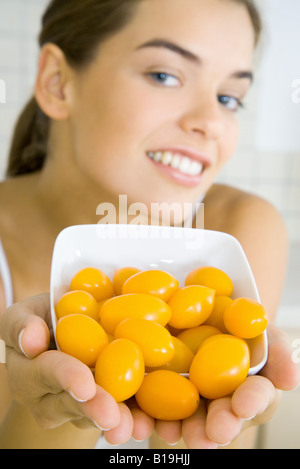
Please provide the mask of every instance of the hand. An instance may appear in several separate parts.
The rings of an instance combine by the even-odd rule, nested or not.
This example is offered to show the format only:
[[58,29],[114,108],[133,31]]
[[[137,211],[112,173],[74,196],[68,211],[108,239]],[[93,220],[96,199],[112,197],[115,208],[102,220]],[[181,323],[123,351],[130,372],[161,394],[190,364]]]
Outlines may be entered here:
[[146,417],[141,419],[138,411],[134,411],[138,416],[136,425],[132,414],[125,404],[117,404],[111,395],[96,385],[91,370],[78,360],[54,349],[54,344],[51,338],[51,326],[49,294],[36,296],[12,306],[0,317],[0,335],[7,345],[7,369],[10,388],[13,398],[21,404],[27,406],[41,427],[46,428],[54,428],[70,421],[80,428],[96,427],[105,431],[105,437],[110,444],[121,444],[127,441],[134,434],[141,439],[147,438],[153,429],[153,420]]
[[300,384],[300,373],[298,367],[292,360],[288,337],[284,332],[274,326],[270,326],[268,330],[269,348],[269,357],[266,365],[259,375],[247,378],[245,382],[229,397],[208,402],[202,399],[198,410],[193,416],[181,422],[156,422],[156,433],[169,444],[175,444],[182,436],[188,449],[213,449],[219,446],[225,446],[237,438],[242,431],[252,426],[260,425],[269,421],[276,412],[280,403],[280,390],[285,391],[292,390]]

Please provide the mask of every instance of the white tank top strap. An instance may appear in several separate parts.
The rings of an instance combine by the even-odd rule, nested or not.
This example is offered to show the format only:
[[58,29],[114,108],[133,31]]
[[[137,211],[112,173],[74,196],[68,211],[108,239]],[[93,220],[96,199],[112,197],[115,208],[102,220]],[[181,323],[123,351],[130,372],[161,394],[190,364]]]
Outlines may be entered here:
[[3,247],[1,240],[0,241],[0,276],[2,280],[4,289],[6,303],[6,307],[9,307],[13,302],[13,289],[11,276],[9,267],[5,253]]

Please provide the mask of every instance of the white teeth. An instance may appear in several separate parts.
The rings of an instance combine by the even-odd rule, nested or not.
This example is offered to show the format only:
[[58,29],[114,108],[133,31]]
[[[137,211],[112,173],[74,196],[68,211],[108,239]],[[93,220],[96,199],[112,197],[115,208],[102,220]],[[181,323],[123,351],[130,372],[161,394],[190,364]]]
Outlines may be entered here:
[[182,173],[189,174],[189,172],[191,164],[191,160],[189,158],[185,157],[181,160],[180,164],[179,169]]
[[178,170],[183,173],[188,175],[195,176],[200,175],[203,170],[203,166],[200,162],[190,159],[192,158],[187,157],[167,151],[163,152],[159,151],[157,152],[150,152],[147,154],[149,158],[153,159],[156,162],[162,163],[165,166],[170,166],[173,168]]
[[195,175],[200,174],[203,170],[203,164],[199,163],[201,162],[194,161],[192,164],[190,171]]
[[159,162],[161,161],[162,157],[162,152],[155,152],[154,155],[154,161]]
[[168,166],[171,164],[173,155],[172,154],[171,152],[164,152],[162,156],[161,161],[163,165]]
[[179,169],[180,165],[181,157],[178,155],[174,155],[172,159],[171,164],[172,168],[177,169]]

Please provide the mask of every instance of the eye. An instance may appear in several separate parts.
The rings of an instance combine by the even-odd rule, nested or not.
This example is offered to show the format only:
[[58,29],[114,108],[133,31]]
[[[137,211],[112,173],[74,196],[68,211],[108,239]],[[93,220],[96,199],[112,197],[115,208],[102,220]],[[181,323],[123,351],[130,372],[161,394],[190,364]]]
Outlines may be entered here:
[[236,111],[240,108],[244,108],[243,104],[240,99],[236,98],[236,97],[224,95],[220,95],[219,97],[218,95],[218,101],[225,107],[230,110],[235,112]]
[[169,87],[176,87],[180,86],[180,80],[174,76],[167,73],[161,72],[156,72],[154,73],[150,73],[149,76],[152,80],[159,84]]

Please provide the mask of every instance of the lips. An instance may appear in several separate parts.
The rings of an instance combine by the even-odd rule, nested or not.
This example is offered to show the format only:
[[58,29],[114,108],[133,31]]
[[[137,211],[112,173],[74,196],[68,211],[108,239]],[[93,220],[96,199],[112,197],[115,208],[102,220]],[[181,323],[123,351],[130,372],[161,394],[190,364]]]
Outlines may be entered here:
[[176,179],[176,180],[185,184],[198,184],[205,168],[209,166],[211,163],[207,157],[189,150],[167,149],[168,150],[148,151],[147,155],[154,163],[170,176]]

